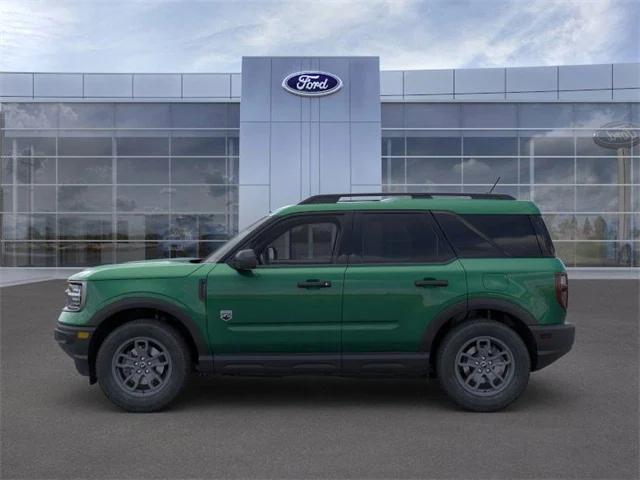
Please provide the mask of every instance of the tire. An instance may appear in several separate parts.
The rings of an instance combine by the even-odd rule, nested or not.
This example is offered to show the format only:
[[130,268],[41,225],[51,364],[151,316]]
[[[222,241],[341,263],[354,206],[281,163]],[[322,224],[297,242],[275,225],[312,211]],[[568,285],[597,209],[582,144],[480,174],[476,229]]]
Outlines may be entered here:
[[505,408],[520,396],[528,384],[531,363],[527,347],[517,333],[506,325],[491,320],[479,319],[465,322],[452,329],[445,337],[438,351],[436,367],[440,383],[447,394],[455,403],[467,410],[481,412],[497,411]]
[[127,323],[117,328],[106,337],[98,352],[96,362],[96,370],[98,382],[105,395],[117,406],[129,412],[153,412],[164,408],[176,398],[184,388],[191,368],[190,354],[184,338],[174,328],[161,322],[153,320],[142,319]]

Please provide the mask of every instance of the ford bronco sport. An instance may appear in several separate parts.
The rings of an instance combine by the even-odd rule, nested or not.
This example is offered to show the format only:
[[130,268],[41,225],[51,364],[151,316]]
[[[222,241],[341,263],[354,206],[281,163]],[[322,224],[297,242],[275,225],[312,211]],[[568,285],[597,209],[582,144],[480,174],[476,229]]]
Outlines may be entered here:
[[297,205],[284,207],[261,219],[205,259],[169,259],[100,266],[77,273],[67,281],[66,302],[55,331],[55,339],[74,360],[78,371],[100,385],[109,400],[128,411],[154,411],[166,406],[181,392],[191,371],[235,375],[333,374],[347,376],[436,376],[450,398],[464,408],[476,411],[498,411],[514,401],[525,389],[531,371],[540,370],[569,351],[574,341],[574,326],[565,323],[568,295],[568,278],[535,204],[505,195],[477,194],[377,194],[314,195]]

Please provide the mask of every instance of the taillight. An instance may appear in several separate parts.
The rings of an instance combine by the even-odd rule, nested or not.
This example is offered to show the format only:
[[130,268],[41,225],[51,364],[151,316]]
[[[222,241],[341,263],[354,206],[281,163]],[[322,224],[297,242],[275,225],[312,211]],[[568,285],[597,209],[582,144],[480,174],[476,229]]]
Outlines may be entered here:
[[567,274],[563,272],[564,273],[555,273],[555,283],[556,295],[558,303],[566,310],[568,306],[568,295],[569,293],[568,278]]

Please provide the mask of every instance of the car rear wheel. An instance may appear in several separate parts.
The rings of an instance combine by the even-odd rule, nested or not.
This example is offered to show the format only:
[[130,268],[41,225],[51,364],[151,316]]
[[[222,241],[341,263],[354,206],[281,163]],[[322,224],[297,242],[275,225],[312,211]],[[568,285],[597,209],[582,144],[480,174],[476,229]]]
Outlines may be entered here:
[[530,357],[525,344],[516,332],[507,326],[496,321],[484,320],[471,320],[456,327],[446,335],[438,351],[437,364],[438,378],[443,388],[450,398],[463,408],[474,411],[494,411],[502,409],[517,399],[527,386],[530,370]]
[[159,410],[168,405],[184,388],[190,369],[189,351],[183,338],[175,329],[168,325],[154,320],[137,320],[125,324],[109,334],[99,349],[96,362],[96,371],[99,383],[106,396],[116,405],[130,412],[149,412]]

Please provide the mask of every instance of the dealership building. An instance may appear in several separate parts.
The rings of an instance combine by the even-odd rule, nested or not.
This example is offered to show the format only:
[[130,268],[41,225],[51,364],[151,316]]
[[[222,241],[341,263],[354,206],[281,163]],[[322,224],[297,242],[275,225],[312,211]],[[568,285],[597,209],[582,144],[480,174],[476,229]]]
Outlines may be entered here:
[[279,207],[315,194],[341,192],[487,192],[500,176],[495,192],[535,201],[544,215],[559,255],[568,267],[599,272],[604,276],[640,270],[640,63],[618,64],[441,70],[380,71],[378,57],[243,57],[241,73],[164,74],[0,72],[1,223],[0,266],[62,269],[153,258],[207,255],[243,227]]

